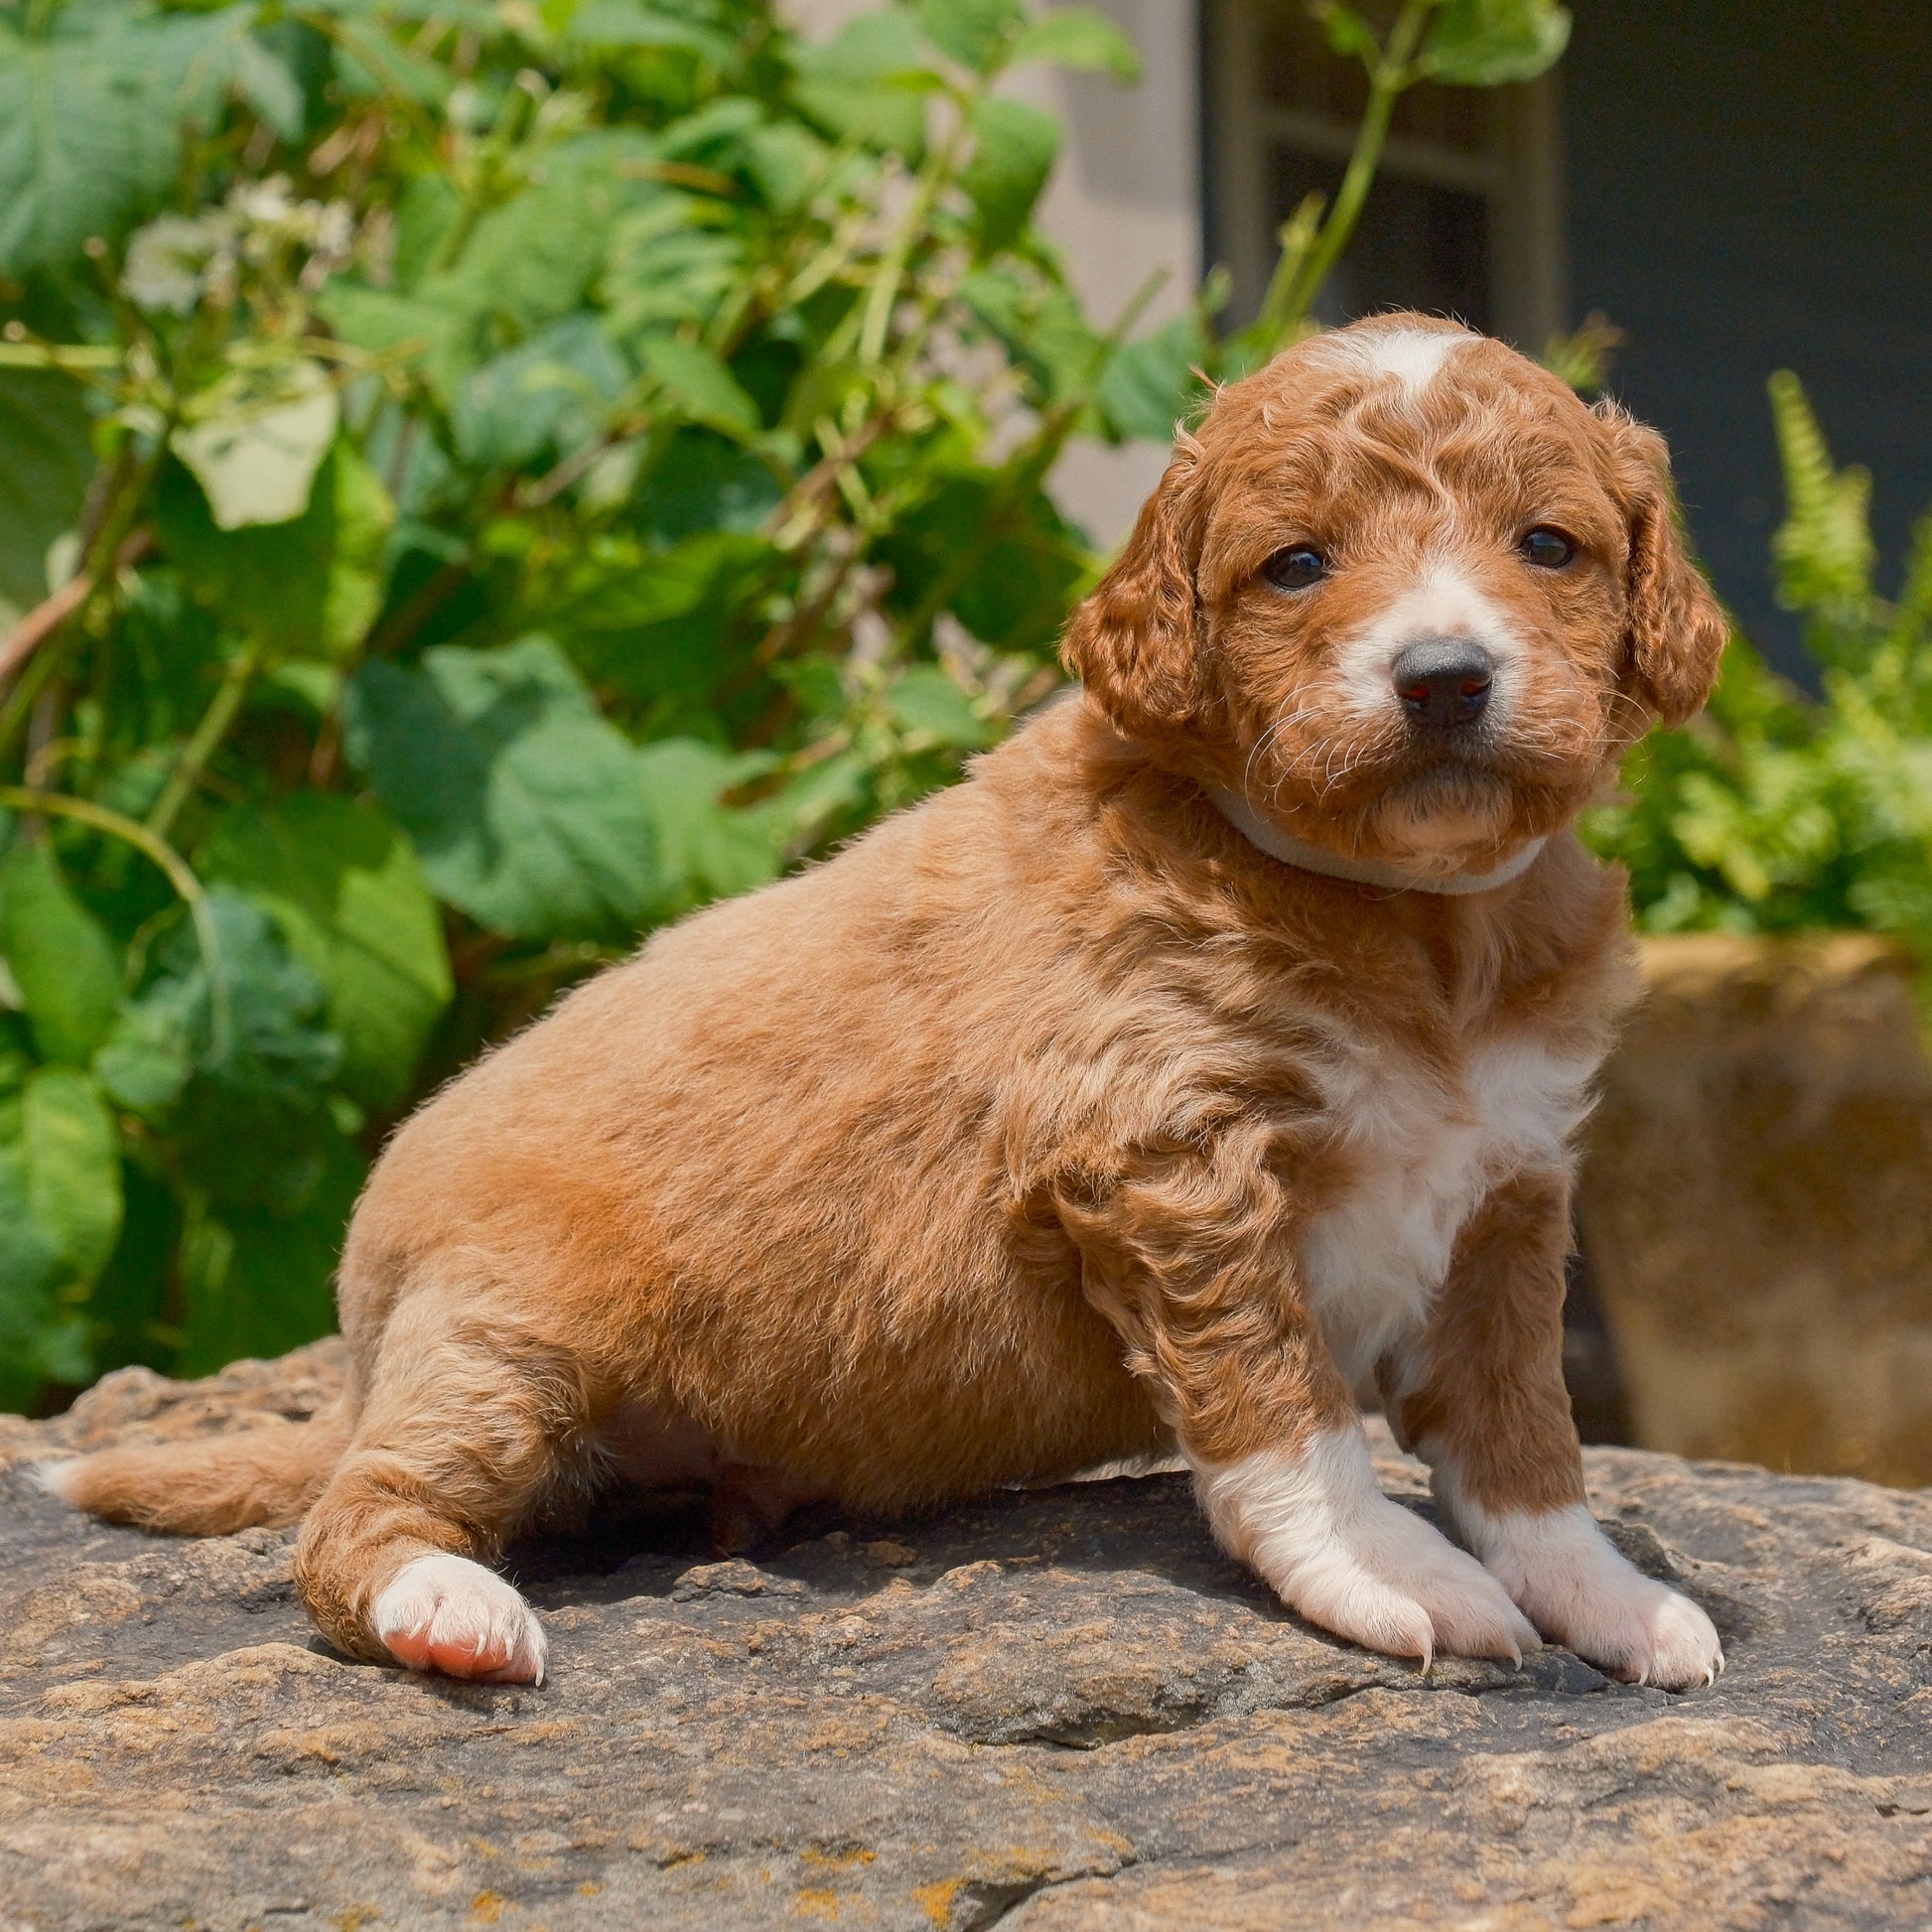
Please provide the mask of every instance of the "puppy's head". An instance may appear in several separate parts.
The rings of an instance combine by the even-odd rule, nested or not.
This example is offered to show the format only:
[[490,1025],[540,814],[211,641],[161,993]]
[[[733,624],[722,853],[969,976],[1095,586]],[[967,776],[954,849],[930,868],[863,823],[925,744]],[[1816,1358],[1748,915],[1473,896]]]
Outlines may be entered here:
[[1653,717],[1676,725],[1702,705],[1716,677],[1726,622],[1678,539],[1663,441],[1610,404],[1587,409],[1559,379],[1500,344],[1428,317],[1382,317],[1304,342],[1219,396],[1196,437],[1184,437],[1120,559],[1070,622],[1065,657],[1110,719],[1167,764],[1237,791],[1284,830],[1343,853],[1432,873],[1483,868],[1574,816]]

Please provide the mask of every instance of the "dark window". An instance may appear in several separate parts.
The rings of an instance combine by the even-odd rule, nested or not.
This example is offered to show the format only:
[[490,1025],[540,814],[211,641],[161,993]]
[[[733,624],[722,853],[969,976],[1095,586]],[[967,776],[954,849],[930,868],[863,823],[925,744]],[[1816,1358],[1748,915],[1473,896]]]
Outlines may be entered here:
[[[1486,198],[1459,189],[1384,175],[1371,190],[1355,239],[1324,290],[1315,314],[1329,326],[1396,306],[1449,315],[1484,331],[1492,327],[1489,288],[1489,209]],[[1340,186],[1342,167],[1289,147],[1276,148],[1271,175],[1273,224],[1285,222],[1311,190],[1331,200]]]
[[[1398,99],[1374,186],[1353,240],[1316,310],[1330,325],[1397,306],[1448,315],[1538,349],[1565,326],[1554,98],[1547,81],[1528,88],[1481,89],[1419,85]],[[1254,313],[1274,264],[1277,231],[1312,190],[1333,201],[1368,97],[1360,63],[1334,56],[1303,0],[1204,0],[1203,115],[1208,256],[1233,274],[1232,309],[1238,320]]]

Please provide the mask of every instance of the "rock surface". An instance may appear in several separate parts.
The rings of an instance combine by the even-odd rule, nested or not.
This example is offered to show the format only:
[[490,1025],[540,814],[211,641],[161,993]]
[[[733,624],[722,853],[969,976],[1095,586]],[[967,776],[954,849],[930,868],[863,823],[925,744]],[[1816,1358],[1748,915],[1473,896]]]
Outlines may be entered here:
[[[291,1591],[286,1531],[177,1544],[79,1520],[35,1488],[21,1462],[50,1450],[223,1427],[314,1408],[339,1373],[330,1344],[188,1386],[124,1371],[55,1423],[0,1425],[0,1928],[448,1926],[724,1928],[836,1924],[1072,1932],[1077,1928],[1924,1926],[1932,1912],[1932,1496],[1607,1449],[1589,1452],[1593,1508],[1639,1565],[1680,1582],[1719,1622],[1731,1663],[1718,1687],[1679,1698],[1612,1684],[1561,1651],[1510,1669],[1450,1662],[1425,1677],[1308,1629],[1214,1550],[1177,1475],[1070,1483],[908,1524],[798,1518],[757,1560],[719,1561],[704,1548],[698,1512],[621,1515],[517,1549],[511,1566],[549,1627],[555,1675],[542,1690],[465,1687],[338,1660],[315,1639]],[[1380,1440],[1384,1484],[1421,1508],[1421,1472]]]

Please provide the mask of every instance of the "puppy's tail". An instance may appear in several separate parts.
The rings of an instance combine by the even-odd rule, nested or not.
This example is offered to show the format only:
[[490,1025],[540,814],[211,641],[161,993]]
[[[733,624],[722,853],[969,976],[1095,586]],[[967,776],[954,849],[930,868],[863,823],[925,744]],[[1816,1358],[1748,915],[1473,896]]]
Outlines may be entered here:
[[252,1526],[279,1526],[299,1520],[323,1490],[347,1446],[352,1422],[345,1404],[338,1402],[305,1422],[275,1421],[231,1435],[152,1447],[117,1449],[41,1464],[36,1475],[47,1490],[98,1517],[159,1532],[190,1535],[221,1535]]

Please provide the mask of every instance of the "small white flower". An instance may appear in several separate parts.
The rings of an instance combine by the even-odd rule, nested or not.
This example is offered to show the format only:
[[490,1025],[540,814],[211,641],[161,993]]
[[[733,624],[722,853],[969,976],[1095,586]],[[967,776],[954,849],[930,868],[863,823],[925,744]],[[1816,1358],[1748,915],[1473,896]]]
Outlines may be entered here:
[[222,211],[212,210],[195,218],[166,213],[139,229],[130,238],[121,279],[122,292],[138,307],[184,315],[191,313],[209,286],[210,269],[227,254],[232,238],[232,221]]
[[227,207],[244,221],[257,226],[269,227],[287,224],[298,206],[291,199],[289,179],[278,174],[258,182],[238,184],[227,197]]

